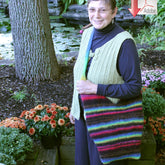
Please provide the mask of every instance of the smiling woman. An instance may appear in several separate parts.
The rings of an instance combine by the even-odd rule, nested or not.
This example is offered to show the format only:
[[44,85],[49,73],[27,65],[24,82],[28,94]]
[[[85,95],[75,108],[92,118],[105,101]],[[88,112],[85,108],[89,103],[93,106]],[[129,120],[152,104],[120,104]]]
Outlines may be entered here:
[[[81,41],[78,57],[74,67],[74,88],[71,112],[70,119],[72,123],[75,123],[76,140],[75,145],[76,152],[75,153],[75,165],[101,165],[105,164],[118,165],[124,165],[127,163],[127,159],[140,159],[140,146],[143,127],[143,123],[142,102],[140,94],[141,88],[141,75],[138,55],[136,46],[132,37],[129,33],[125,31],[119,26],[115,24],[114,19],[117,12],[116,4],[116,0],[88,0],[88,13],[90,22],[93,26],[84,30]],[[125,107],[128,103],[129,101],[129,106]]]

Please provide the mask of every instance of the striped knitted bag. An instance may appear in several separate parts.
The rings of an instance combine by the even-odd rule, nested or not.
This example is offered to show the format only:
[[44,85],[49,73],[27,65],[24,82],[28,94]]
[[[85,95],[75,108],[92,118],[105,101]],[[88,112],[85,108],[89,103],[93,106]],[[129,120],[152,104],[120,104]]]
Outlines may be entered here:
[[87,129],[90,135],[97,147],[101,160],[103,164],[108,164],[113,161],[125,159],[139,159],[141,155],[140,154],[140,147],[143,128],[143,119],[142,102],[140,96],[134,99],[125,100],[121,100],[118,104],[113,104],[110,100],[103,96],[93,95],[81,95],[82,104],[86,115],[86,119]]
[[[143,126],[143,117],[142,104],[142,100],[141,96],[133,99],[125,100],[120,100],[120,102],[114,105],[110,100],[103,96],[95,95],[81,95],[81,98],[86,118],[87,129],[97,148],[100,156],[100,158],[103,164],[108,164],[113,161],[125,159],[139,159],[141,155],[140,154],[140,148]],[[85,56],[85,63],[82,75],[81,80],[86,80],[86,71],[89,55],[90,50],[94,31],[93,31],[89,40]]]

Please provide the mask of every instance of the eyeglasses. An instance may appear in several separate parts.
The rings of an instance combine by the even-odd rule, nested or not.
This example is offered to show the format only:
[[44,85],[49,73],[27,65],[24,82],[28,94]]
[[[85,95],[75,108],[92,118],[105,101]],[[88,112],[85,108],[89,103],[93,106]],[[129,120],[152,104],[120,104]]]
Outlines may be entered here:
[[88,11],[89,13],[93,14],[97,12],[100,14],[104,14],[112,9],[109,9],[101,8],[97,10],[94,8],[89,8]]

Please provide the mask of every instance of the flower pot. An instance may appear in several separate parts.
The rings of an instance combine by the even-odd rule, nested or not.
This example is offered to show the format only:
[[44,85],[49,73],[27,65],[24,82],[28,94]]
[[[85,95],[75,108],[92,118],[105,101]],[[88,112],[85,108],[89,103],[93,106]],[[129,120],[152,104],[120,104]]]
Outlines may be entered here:
[[51,136],[42,136],[41,138],[41,142],[44,148],[47,149],[51,149],[55,147],[55,146],[59,146],[61,143],[61,137]]

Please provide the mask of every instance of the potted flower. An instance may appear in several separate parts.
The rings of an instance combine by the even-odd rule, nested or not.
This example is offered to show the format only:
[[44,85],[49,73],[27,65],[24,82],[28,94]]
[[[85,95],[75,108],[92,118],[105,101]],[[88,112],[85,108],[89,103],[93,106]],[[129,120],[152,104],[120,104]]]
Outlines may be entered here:
[[[69,115],[70,113],[68,107],[62,107],[54,103],[53,102],[50,106],[48,105],[39,105],[34,108],[35,109],[31,109],[28,111],[26,110],[21,113],[20,118],[25,119],[26,129],[30,136],[39,139],[41,139],[41,143],[42,141],[43,143],[46,136],[46,142],[52,142],[52,144],[46,144],[47,148],[48,148],[54,145],[56,141],[55,138],[59,139],[62,135],[66,133],[70,130],[72,126],[69,119]],[[52,138],[49,140],[48,139],[48,138]],[[52,139],[53,137],[53,140],[51,140]]]
[[25,130],[26,128],[25,121],[24,120],[17,117],[9,117],[11,118],[6,118],[6,119],[0,122],[0,128],[1,126],[13,128],[17,128],[21,130]]
[[142,74],[142,82],[143,86],[150,87],[148,88],[153,88],[158,92],[165,97],[165,71],[164,71],[160,69],[156,69],[158,70],[153,70],[143,71]]

